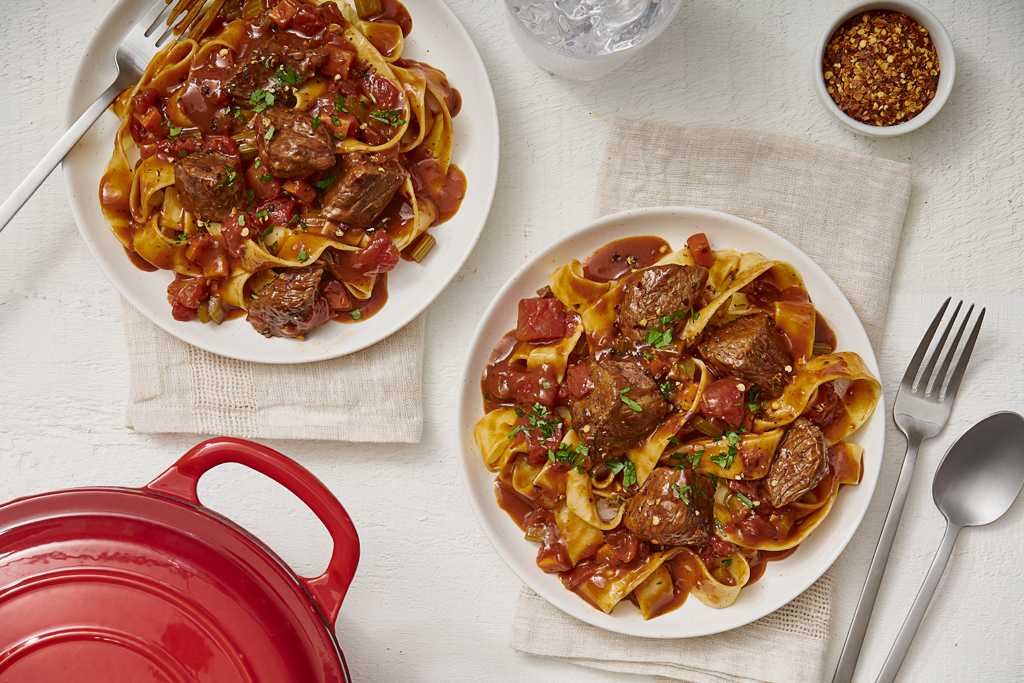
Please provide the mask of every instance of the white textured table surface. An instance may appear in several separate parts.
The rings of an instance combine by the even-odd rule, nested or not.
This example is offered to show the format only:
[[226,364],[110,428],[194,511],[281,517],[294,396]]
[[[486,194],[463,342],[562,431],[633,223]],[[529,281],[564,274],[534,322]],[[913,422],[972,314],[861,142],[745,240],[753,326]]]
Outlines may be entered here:
[[[1024,5],[1014,0],[938,0],[924,3],[945,23],[957,51],[957,82],[943,111],[921,131],[893,140],[875,141],[847,133],[819,106],[809,84],[811,51],[826,23],[846,5],[841,1],[751,0],[743,3],[688,0],[669,29],[647,52],[598,83],[566,82],[535,69],[510,38],[500,0],[448,0],[483,55],[494,86],[502,134],[499,186],[489,222],[471,259],[429,311],[425,387],[426,421],[422,444],[408,446],[270,442],[320,476],[346,506],[360,531],[364,555],[336,629],[356,681],[464,682],[488,680],[555,682],[641,680],[513,654],[508,645],[518,581],[491,549],[466,503],[453,456],[452,404],[463,351],[479,316],[501,283],[534,251],[590,217],[599,160],[610,116],[636,117],[660,123],[773,131],[909,163],[913,169],[913,190],[895,274],[885,341],[878,351],[890,410],[896,384],[926,322],[946,294],[989,305],[985,329],[947,429],[924,447],[856,680],[873,681],[939,543],[944,521],[931,502],[930,479],[946,447],[974,421],[1000,408],[1024,412],[1024,297],[1024,250],[1021,187],[1024,183]],[[89,256],[73,223],[61,176],[56,172],[0,236],[0,501],[75,485],[143,485],[202,438],[137,434],[123,428],[128,376],[118,297]],[[1019,577],[1024,555],[1024,502],[991,527],[965,530],[900,677],[901,681],[1022,681],[1024,662],[1024,586]],[[103,0],[42,4],[32,0],[3,0],[0,53],[5,94],[0,100],[0,198],[8,195],[57,138],[67,89],[86,41],[111,3]],[[204,477],[201,497],[263,538],[300,572],[312,574],[325,565],[329,552],[326,532],[283,489],[233,465]],[[881,479],[864,525],[840,560],[834,631],[827,668],[829,680],[897,477],[904,445],[890,418]]]

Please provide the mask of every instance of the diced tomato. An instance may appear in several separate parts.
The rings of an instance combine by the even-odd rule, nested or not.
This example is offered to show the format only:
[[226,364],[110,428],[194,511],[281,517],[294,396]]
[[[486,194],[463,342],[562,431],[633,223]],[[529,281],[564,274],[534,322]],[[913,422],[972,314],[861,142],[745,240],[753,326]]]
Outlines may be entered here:
[[341,281],[332,279],[321,283],[321,294],[328,302],[333,312],[346,311],[351,310],[352,306],[351,297]]
[[283,183],[283,191],[287,192],[306,204],[312,204],[317,197],[316,190],[304,180],[288,180]]
[[[295,200],[284,195],[280,195],[274,198],[263,201],[258,205],[256,214],[259,221],[262,226],[274,225],[283,227],[289,225],[294,215],[296,204]],[[267,215],[262,215],[264,211]]]
[[193,319],[196,315],[196,310],[200,304],[207,296],[207,284],[204,278],[189,277],[176,273],[175,280],[167,287],[168,299],[172,308],[172,315],[176,320],[185,321]]
[[229,156],[240,157],[236,142],[233,138],[225,136],[205,137],[200,144],[203,149],[219,152]]
[[373,233],[370,243],[364,250],[353,252],[349,262],[351,267],[368,275],[388,272],[395,267],[400,259],[400,254],[389,235],[383,229]]
[[283,189],[281,181],[265,173],[260,173],[264,166],[262,163],[259,169],[252,165],[247,168],[244,173],[245,179],[248,186],[255,193],[256,197],[262,200],[270,199],[282,195]]
[[150,87],[142,91],[138,92],[133,96],[132,101],[134,109],[137,114],[142,115],[146,113],[154,103],[157,97],[158,93],[155,88]]
[[568,367],[566,374],[566,382],[570,395],[575,399],[583,398],[595,387],[588,367],[584,364],[577,364]]
[[167,132],[167,128],[164,124],[165,120],[159,109],[154,106],[151,106],[140,118],[140,122],[147,131],[154,135],[162,137],[166,137]]
[[290,29],[303,35],[308,38],[313,36],[326,28],[326,23],[320,12],[310,6],[302,5],[297,8],[290,21]]
[[390,110],[398,108],[401,102],[400,93],[394,85],[388,80],[371,71],[367,73],[362,83],[363,91],[375,101],[378,108],[385,110]]
[[687,239],[687,245],[695,264],[707,268],[711,268],[715,262],[715,257],[711,249],[705,233],[698,233],[691,236]]
[[171,303],[171,308],[172,316],[175,320],[185,322],[192,320],[197,316],[197,309],[189,308],[183,305],[175,299]]
[[320,69],[322,73],[329,76],[340,75],[342,80],[347,80],[349,75],[352,64],[356,56],[354,49],[347,49],[339,45],[331,43],[325,46],[328,56],[327,61],[322,65]]
[[746,403],[745,392],[749,387],[749,383],[745,383],[737,378],[731,377],[714,381],[707,386],[701,396],[700,405],[700,411],[707,418],[720,420],[732,427],[751,427],[751,414]]
[[342,15],[336,3],[332,1],[328,1],[322,3],[319,7],[321,14],[326,22],[335,24],[340,26],[343,25]]
[[563,304],[555,297],[521,299],[518,308],[518,320],[516,334],[518,340],[531,343],[545,341],[551,341],[563,338],[566,331],[565,310]]
[[292,0],[282,0],[279,4],[268,12],[268,17],[278,28],[283,30],[288,27],[299,6]]
[[835,392],[833,382],[827,382],[818,386],[815,398],[802,414],[819,427],[824,427],[838,419],[845,411],[845,406],[839,395]]
[[204,276],[208,278],[217,278],[226,277],[229,273],[229,266],[224,251],[224,247],[219,239],[208,233],[197,233],[189,238],[185,252],[188,259],[202,267]]

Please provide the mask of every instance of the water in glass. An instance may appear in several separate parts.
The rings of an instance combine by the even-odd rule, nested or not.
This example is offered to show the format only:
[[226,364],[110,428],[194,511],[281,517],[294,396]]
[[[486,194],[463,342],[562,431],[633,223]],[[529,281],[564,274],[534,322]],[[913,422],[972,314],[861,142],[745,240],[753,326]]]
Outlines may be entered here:
[[512,8],[518,20],[542,42],[571,55],[598,55],[610,53],[627,48],[641,41],[650,30],[658,25],[660,18],[671,12],[678,0],[512,0]]

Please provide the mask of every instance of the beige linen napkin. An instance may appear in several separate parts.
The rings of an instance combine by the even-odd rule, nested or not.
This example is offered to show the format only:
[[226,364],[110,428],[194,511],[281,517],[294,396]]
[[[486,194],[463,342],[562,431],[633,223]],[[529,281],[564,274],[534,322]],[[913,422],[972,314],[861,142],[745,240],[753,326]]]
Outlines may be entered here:
[[122,310],[129,357],[130,389],[125,426],[146,433],[189,433],[233,436],[243,438],[329,440],[414,443],[420,441],[423,419],[421,382],[425,324],[423,314],[391,336],[359,352],[331,360],[295,365],[269,365],[232,360],[199,349],[168,335],[122,299]]
[[[819,264],[846,294],[876,348],[880,342],[889,296],[889,285],[910,192],[910,168],[903,164],[778,135],[729,130],[691,129],[635,123],[617,119],[612,124],[598,183],[595,216],[643,206],[678,205],[718,210],[756,222],[791,241]],[[643,639],[607,632],[571,618],[524,587],[519,598],[513,626],[512,647],[520,652],[552,657],[597,669],[642,674],[693,683],[743,682],[802,683],[821,680],[830,625],[834,578],[831,570],[801,596],[779,610],[745,627],[713,636],[676,640]]]

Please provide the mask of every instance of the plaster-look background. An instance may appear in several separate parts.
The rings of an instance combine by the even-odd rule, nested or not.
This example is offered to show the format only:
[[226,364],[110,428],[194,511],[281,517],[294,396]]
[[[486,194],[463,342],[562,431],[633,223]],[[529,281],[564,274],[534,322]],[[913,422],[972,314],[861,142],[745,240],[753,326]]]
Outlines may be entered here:
[[[467,506],[454,461],[451,410],[463,351],[481,312],[504,280],[530,255],[553,238],[591,218],[598,168],[610,117],[619,116],[675,125],[732,127],[777,132],[908,163],[913,167],[913,189],[894,277],[886,335],[879,352],[889,410],[897,383],[927,321],[947,293],[989,305],[985,329],[949,425],[939,437],[925,444],[856,681],[874,680],[941,538],[943,520],[930,501],[931,476],[946,447],[974,421],[1000,408],[1024,412],[1022,325],[1024,274],[1021,141],[1024,127],[1024,5],[1008,0],[945,0],[923,3],[943,21],[957,50],[957,82],[943,111],[921,131],[878,142],[846,132],[820,107],[809,84],[811,54],[823,28],[846,2],[690,0],[655,45],[622,69],[595,83],[569,82],[538,71],[514,45],[498,0],[449,0],[449,4],[474,39],[492,78],[502,133],[499,185],[490,218],[475,252],[445,293],[428,309],[424,437],[419,445],[365,445],[276,441],[267,444],[297,459],[323,480],[346,505],[362,536],[363,560],[336,628],[356,681],[467,682],[490,680],[553,682],[652,680],[604,673],[513,653],[508,645],[519,582],[492,551]],[[139,486],[151,479],[201,438],[190,435],[143,436],[123,428],[128,368],[118,297],[89,256],[76,232],[59,171],[49,180],[0,236],[0,480],[0,501],[64,487],[106,484]],[[1021,680],[1024,587],[1018,579],[1024,504],[1020,501],[992,527],[965,530],[899,680]],[[28,0],[4,0],[0,36],[0,139],[4,140],[0,195],[6,197],[56,139],[72,72],[93,29],[112,4],[105,0],[43,5]],[[208,476],[200,490],[204,501],[249,527],[301,571],[313,574],[327,562],[326,532],[282,489],[238,467],[226,466]],[[873,508],[840,562],[833,637],[826,669],[830,678],[898,473],[904,442],[889,420],[886,454]]]

